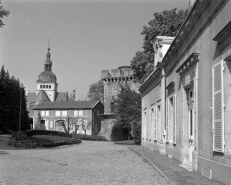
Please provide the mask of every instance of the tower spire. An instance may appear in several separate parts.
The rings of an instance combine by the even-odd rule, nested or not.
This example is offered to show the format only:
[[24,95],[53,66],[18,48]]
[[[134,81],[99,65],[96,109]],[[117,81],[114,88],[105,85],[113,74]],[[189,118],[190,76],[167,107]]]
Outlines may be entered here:
[[50,59],[51,55],[50,50],[50,39],[48,39],[48,48],[47,57],[44,64],[44,70],[47,71],[52,71],[52,63]]

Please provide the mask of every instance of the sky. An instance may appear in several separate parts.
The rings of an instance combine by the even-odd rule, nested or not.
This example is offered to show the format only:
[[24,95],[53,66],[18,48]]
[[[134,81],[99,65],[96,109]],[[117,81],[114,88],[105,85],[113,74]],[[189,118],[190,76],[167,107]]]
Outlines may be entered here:
[[44,63],[46,56],[48,45],[48,41],[50,38],[50,45],[51,61],[53,62],[52,71],[57,76],[58,92],[70,92],[76,88],[77,97],[81,98],[86,96],[89,89],[90,85],[101,79],[101,70],[107,70],[116,69],[121,66],[129,66],[132,59],[137,51],[142,50],[143,36],[140,34],[144,26],[148,25],[148,22],[154,18],[153,13],[175,8],[180,9],[187,9],[189,0],[2,0],[3,7],[10,11],[10,15],[3,19],[5,26],[0,29],[0,68],[3,64],[5,68],[12,75],[19,79],[24,85],[26,90],[32,92],[36,92],[36,82],[40,73],[44,71]]

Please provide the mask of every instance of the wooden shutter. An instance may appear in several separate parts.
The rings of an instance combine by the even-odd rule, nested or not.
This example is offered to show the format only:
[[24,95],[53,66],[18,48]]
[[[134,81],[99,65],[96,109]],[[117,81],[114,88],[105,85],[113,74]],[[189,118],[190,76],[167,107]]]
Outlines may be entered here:
[[176,144],[176,93],[173,97],[173,143]]
[[158,106],[156,106],[156,141],[158,138],[158,129],[159,117],[159,113]]
[[150,140],[151,136],[151,114],[152,110],[150,107],[148,118],[149,116],[148,127],[148,137]]
[[213,66],[212,72],[213,94],[213,151],[220,152],[224,152],[224,101],[223,82],[223,61],[221,61]]
[[170,140],[169,139],[169,99],[167,99],[166,106],[166,141]]
[[154,133],[155,135],[154,126],[154,108],[152,108],[151,111],[151,123],[152,127],[151,128],[152,132],[151,130],[152,139],[154,139],[155,138]]
[[157,140],[157,125],[156,127],[157,121],[157,107],[154,107],[154,140]]

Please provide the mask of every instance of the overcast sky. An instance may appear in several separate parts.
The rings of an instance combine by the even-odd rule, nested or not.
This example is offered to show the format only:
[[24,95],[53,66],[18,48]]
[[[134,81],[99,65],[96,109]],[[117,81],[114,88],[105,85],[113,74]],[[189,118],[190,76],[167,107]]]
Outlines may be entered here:
[[189,0],[67,0],[60,1],[50,0],[41,1],[37,0],[1,0],[5,9],[10,10],[10,15],[2,20],[6,25],[0,29],[0,66],[4,65],[6,70],[12,75],[19,79],[30,92],[36,92],[36,81],[39,75],[44,69],[44,61],[46,57],[49,37],[51,41],[50,47],[51,57],[53,64],[52,70],[55,74],[57,78],[59,92],[71,91],[77,87],[77,96],[82,97],[87,94],[90,84],[94,83],[100,80],[102,70],[107,70],[116,69],[120,66],[130,65],[130,62],[133,57],[135,52],[142,49],[143,37],[140,33],[145,25],[152,19],[154,13],[175,8],[182,9],[187,9]]

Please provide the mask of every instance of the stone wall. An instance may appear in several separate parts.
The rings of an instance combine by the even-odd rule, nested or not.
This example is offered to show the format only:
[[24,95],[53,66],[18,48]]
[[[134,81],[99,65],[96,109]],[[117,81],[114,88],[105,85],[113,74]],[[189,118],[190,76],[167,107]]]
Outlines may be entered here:
[[107,115],[105,119],[104,117],[101,123],[101,130],[99,134],[97,134],[105,137],[110,141],[112,141],[114,137],[112,135],[112,129],[115,124],[118,121],[113,117],[114,113],[111,109],[111,105],[117,97],[117,96],[120,92],[122,86],[128,85],[132,89],[136,91],[138,91],[139,87],[139,83],[135,81],[134,77],[133,76],[133,69],[129,66],[123,66],[116,69],[112,69],[109,73],[109,70],[103,70],[101,74],[101,79],[103,80],[104,84],[104,114]]

